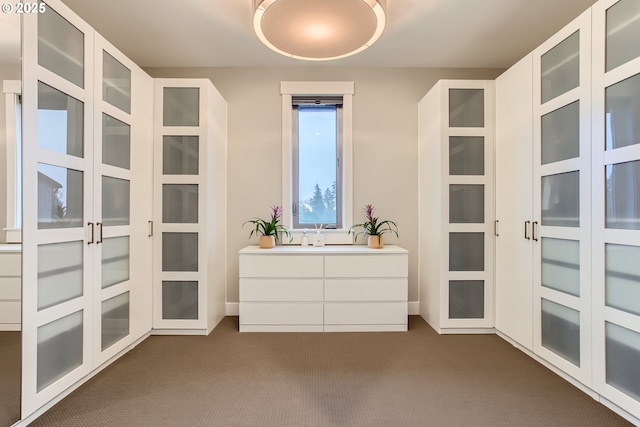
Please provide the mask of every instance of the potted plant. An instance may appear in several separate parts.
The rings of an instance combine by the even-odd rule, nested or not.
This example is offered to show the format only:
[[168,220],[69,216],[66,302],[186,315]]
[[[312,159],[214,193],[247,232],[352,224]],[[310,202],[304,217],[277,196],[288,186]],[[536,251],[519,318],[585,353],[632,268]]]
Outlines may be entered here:
[[354,240],[356,240],[360,234],[368,235],[368,246],[371,248],[382,248],[384,245],[383,235],[388,232],[395,234],[398,238],[397,226],[395,222],[389,220],[379,221],[379,217],[374,217],[374,211],[375,209],[373,205],[368,204],[363,208],[367,221],[363,223],[353,225],[348,232],[349,235],[354,228],[362,228],[362,231],[355,234]]
[[258,218],[254,218],[243,223],[243,228],[248,222],[254,226],[249,237],[250,238],[255,234],[260,236],[259,243],[260,248],[273,248],[278,241],[279,233],[282,233],[286,235],[292,240],[291,232],[287,227],[280,223],[283,210],[282,207],[274,205],[269,207],[272,209],[271,218],[269,221]]

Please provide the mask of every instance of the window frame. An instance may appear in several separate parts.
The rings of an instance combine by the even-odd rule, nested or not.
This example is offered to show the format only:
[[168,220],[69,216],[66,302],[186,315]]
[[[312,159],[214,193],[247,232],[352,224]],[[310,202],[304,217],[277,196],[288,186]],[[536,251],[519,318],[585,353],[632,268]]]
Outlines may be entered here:
[[[300,105],[317,105],[309,103],[296,103],[295,98],[292,102],[292,199],[292,205],[293,221],[292,225],[294,229],[317,227],[317,223],[300,223],[300,212],[298,212],[299,204],[299,160],[299,120],[299,109]],[[335,106],[336,110],[336,205],[336,222],[331,224],[322,224],[325,229],[340,229],[342,225],[342,164],[343,128],[343,102],[340,98],[339,102],[334,100],[324,103],[320,102],[319,105],[326,105]],[[319,101],[323,98],[319,96]]]
[[300,244],[303,229],[294,229],[293,211],[294,207],[294,172],[293,163],[294,159],[293,116],[293,97],[298,96],[341,96],[343,100],[342,105],[342,146],[338,145],[340,152],[338,156],[341,160],[337,182],[342,184],[341,197],[336,202],[336,209],[341,209],[342,225],[335,229],[323,230],[326,244],[353,244],[353,236],[346,233],[353,224],[353,195],[352,148],[353,142],[352,131],[353,127],[352,106],[352,99],[354,92],[354,83],[349,81],[282,81],[281,86],[282,108],[282,205],[284,209],[282,223],[292,231],[293,241],[289,243],[288,239],[283,239],[283,244]]
[[3,80],[3,92],[5,96],[6,118],[5,126],[6,132],[6,227],[3,229],[6,233],[6,243],[21,243],[21,219],[22,214],[21,179],[22,168],[21,161],[21,146],[18,140],[21,136],[21,129],[17,128],[16,122],[18,107],[22,103],[20,101],[22,89],[20,80]]

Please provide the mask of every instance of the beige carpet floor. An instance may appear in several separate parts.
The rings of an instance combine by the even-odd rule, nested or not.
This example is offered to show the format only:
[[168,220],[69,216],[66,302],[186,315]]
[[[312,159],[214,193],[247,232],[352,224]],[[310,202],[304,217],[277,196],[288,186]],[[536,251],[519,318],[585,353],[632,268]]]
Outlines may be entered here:
[[209,336],[152,336],[36,420],[32,426],[275,426],[385,426],[626,426],[630,424],[500,338],[494,335],[439,336],[419,317],[411,316],[409,333],[238,333],[236,317],[226,317]]

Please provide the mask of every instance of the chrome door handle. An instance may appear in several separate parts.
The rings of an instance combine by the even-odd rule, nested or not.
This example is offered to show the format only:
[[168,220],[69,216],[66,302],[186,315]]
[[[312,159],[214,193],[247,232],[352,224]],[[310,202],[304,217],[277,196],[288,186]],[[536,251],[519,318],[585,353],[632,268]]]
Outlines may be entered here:
[[494,223],[494,235],[497,237],[499,237],[498,230],[498,226],[499,220],[495,220]]

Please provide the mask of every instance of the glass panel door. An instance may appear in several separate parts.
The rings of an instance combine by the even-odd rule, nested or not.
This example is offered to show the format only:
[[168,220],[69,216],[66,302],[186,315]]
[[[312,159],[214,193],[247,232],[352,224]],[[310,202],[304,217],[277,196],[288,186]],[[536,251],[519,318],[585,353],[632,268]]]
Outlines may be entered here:
[[23,271],[23,322],[22,417],[26,417],[89,373],[92,367],[91,350],[91,272],[93,268],[91,230],[96,230],[92,216],[92,199],[93,149],[91,145],[93,80],[87,76],[91,68],[93,31],[75,16],[64,16],[47,3],[44,13],[23,15],[23,121],[31,125],[23,127],[23,257],[25,264]]
[[640,3],[636,0],[601,0],[594,5],[594,56],[593,61],[594,79],[594,96],[592,112],[593,156],[594,167],[592,180],[594,200],[592,235],[594,240],[592,253],[594,285],[594,358],[600,363],[593,368],[594,388],[607,399],[637,417],[640,412],[640,378],[637,364],[640,358],[640,228],[640,46],[637,41],[640,36]]
[[534,151],[533,155],[534,213],[531,226],[526,230],[533,244],[534,262],[534,352],[588,386],[591,380],[591,272],[589,267],[591,263],[591,134],[587,111],[591,105],[591,16],[588,10],[534,51]]

